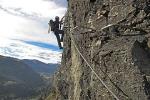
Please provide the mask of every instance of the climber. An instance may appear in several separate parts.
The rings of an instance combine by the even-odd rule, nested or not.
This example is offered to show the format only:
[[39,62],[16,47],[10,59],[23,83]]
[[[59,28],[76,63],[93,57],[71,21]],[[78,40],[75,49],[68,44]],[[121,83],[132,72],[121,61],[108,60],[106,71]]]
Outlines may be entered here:
[[[58,45],[60,49],[64,49],[63,48],[61,44],[62,41],[63,43],[64,32],[65,31],[61,30],[61,27],[63,23],[62,24],[62,20],[60,21],[59,22],[59,18],[57,15],[55,18],[55,21],[51,20],[49,22],[49,27],[48,34],[50,31],[54,32],[55,35],[57,39]],[[60,36],[61,34],[61,38]]]

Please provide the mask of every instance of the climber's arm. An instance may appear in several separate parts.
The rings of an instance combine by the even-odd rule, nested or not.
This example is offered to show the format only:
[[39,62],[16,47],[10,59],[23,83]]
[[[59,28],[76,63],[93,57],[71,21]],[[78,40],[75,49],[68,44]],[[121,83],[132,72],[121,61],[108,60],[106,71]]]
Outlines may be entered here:
[[64,15],[61,19],[61,22],[62,24],[65,17]]
[[60,27],[60,29],[61,29],[64,22],[63,23],[65,16],[63,16],[60,21],[59,23]]

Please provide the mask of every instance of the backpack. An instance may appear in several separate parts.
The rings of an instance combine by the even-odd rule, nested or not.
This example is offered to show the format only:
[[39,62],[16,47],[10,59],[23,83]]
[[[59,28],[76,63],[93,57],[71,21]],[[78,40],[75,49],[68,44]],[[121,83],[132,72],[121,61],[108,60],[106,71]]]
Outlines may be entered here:
[[54,31],[55,29],[55,25],[53,20],[51,20],[50,19],[49,24],[51,28],[51,31]]

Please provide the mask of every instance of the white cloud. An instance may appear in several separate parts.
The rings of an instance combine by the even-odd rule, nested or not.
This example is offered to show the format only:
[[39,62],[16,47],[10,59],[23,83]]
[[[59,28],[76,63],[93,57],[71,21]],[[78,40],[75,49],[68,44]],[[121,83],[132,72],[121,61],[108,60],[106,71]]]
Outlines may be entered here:
[[61,59],[61,52],[57,51],[55,51],[48,49],[35,46],[21,42],[22,41],[6,40],[7,39],[3,40],[4,39],[0,38],[0,42],[2,42],[0,46],[0,55],[2,55],[16,58],[23,59],[35,59],[41,61],[45,63],[60,63]]
[[[60,62],[61,54],[60,52],[50,50],[23,43],[16,40],[29,41],[35,41],[42,42],[54,45],[57,45],[57,42],[55,38],[54,34],[49,34],[47,33],[48,29],[48,21],[56,16],[56,15],[61,17],[65,14],[66,8],[63,3],[67,2],[66,1],[66,0],[39,0],[0,0],[0,55],[9,56],[22,59],[22,58],[31,59],[35,59],[48,63],[53,63]],[[62,4],[58,4],[59,1]],[[13,39],[14,41],[11,40]]]
[[57,42],[54,35],[52,34],[47,34],[48,26],[48,22],[49,18],[55,18],[53,17],[57,15],[59,16],[63,16],[65,12],[66,8],[58,5],[53,1],[34,0],[1,0],[0,3],[0,4],[2,8],[0,11],[0,26],[4,28],[1,28],[0,31],[0,37],[8,38],[13,39],[27,40],[40,41],[48,43],[55,45],[57,45]]
[[47,33],[48,27],[48,26],[46,27],[42,26],[42,23],[40,23],[34,20],[29,20],[29,19],[27,20],[24,18],[11,15],[10,15],[7,13],[3,11],[0,11],[0,27],[1,25],[0,32],[0,37],[12,39],[18,39],[27,40],[40,41],[49,43],[55,45],[57,45],[57,42],[54,35],[53,34],[49,34]]
[[40,17],[46,17],[58,15],[62,16],[63,15],[65,10],[67,9],[64,7],[59,6],[59,4],[56,4],[55,1],[51,1],[37,0],[10,0],[12,1],[8,0],[2,0],[0,3],[2,5],[4,6],[2,7],[9,8],[20,8],[18,9],[28,14],[34,14],[32,13],[37,14],[42,16]]

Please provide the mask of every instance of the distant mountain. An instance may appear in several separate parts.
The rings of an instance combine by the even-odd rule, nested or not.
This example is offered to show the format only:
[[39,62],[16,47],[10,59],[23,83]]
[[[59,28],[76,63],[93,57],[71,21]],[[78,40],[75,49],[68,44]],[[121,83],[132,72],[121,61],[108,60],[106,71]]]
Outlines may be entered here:
[[[27,64],[20,60],[13,58],[8,57],[0,56],[0,100],[13,100],[17,98],[22,98],[21,100],[25,100],[23,98],[26,98],[31,96],[35,96],[39,93],[36,92],[38,91],[43,87],[45,83],[41,76],[29,66],[31,64]],[[27,62],[29,62],[28,60]],[[39,64],[40,66],[40,63]]]
[[58,68],[59,64],[46,64],[40,61],[36,60],[31,60],[25,59],[21,61],[26,64],[32,68],[32,69],[41,74],[45,74],[52,75],[56,70]]

